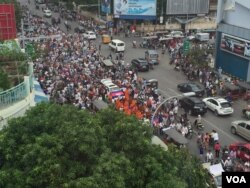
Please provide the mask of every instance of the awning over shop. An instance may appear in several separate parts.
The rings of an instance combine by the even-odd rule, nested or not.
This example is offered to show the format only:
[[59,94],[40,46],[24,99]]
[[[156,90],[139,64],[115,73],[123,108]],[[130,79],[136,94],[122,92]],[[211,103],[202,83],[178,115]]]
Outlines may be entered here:
[[191,22],[197,19],[199,17],[195,17],[190,19],[186,19],[174,18],[181,24],[186,24]]

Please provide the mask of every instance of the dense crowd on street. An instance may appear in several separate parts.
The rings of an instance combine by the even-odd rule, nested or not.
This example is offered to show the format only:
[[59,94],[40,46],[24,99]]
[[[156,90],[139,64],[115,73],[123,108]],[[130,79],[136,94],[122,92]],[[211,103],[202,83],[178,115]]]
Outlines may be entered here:
[[[56,24],[53,26],[46,26],[43,18],[31,15],[27,12],[30,24],[37,27],[33,33],[27,32],[25,36],[30,37],[44,35],[60,35],[61,37],[42,41],[37,47],[48,54],[44,57],[39,57],[34,62],[34,72],[35,76],[40,83],[45,93],[50,96],[50,100],[62,105],[65,104],[72,104],[80,109],[85,109],[92,110],[93,100],[101,100],[113,104],[117,110],[122,111],[126,114],[131,115],[135,115],[138,119],[150,121],[155,129],[155,133],[161,135],[162,131],[167,128],[173,128],[179,131],[185,138],[189,133],[189,122],[187,114],[180,115],[179,109],[178,98],[169,99],[158,111],[158,107],[165,98],[159,94],[156,89],[148,85],[146,80],[138,75],[137,71],[124,63],[124,53],[116,53],[113,58],[112,52],[106,57],[102,53],[101,44],[97,44],[93,41],[85,39],[82,34],[76,33],[72,34],[68,34],[62,31]],[[225,166],[228,164],[227,159],[235,163],[235,151],[228,151],[227,157],[222,150],[219,141],[219,135],[214,129],[212,133],[199,133],[197,136],[197,142],[202,160],[209,162],[213,159],[219,159],[222,152],[223,154],[223,162]],[[222,84],[215,73],[206,68],[195,67],[185,58],[178,58],[184,55],[178,53],[173,60],[176,65],[182,63],[188,78],[193,77],[198,79],[206,88],[208,96],[212,96],[217,94]],[[124,97],[120,97],[112,98],[106,87],[101,82],[102,79],[111,79],[113,83],[120,87],[124,93]],[[77,17],[79,23],[86,24],[94,31],[97,31],[97,24],[90,19],[82,17]],[[114,66],[108,68],[103,62],[105,59],[109,59],[114,62]],[[219,69],[219,76],[222,74]]]

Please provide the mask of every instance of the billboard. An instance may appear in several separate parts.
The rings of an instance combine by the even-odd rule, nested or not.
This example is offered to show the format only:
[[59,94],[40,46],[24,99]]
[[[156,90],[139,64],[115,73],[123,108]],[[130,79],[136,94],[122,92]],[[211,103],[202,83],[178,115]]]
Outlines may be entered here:
[[0,4],[0,40],[16,39],[16,26],[15,13],[14,4]]
[[209,11],[209,0],[167,0],[166,7],[166,15],[179,15],[196,14],[207,14]]
[[236,55],[240,56],[244,58],[250,59],[250,41],[248,40],[247,40],[229,35],[222,33],[220,48],[222,50]]
[[111,12],[111,0],[102,0],[101,3],[101,10],[103,13],[110,14]]
[[116,18],[133,19],[155,19],[156,17],[156,0],[114,0],[114,15]]

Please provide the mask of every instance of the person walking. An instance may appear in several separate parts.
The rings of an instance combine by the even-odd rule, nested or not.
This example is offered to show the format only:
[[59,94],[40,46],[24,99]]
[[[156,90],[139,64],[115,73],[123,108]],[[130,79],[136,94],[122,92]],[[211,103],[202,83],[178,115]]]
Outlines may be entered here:
[[211,136],[213,140],[213,142],[214,144],[218,142],[219,140],[219,136],[216,130],[213,130],[211,134]]
[[216,142],[215,146],[214,144],[215,156],[217,158],[219,158],[220,151],[221,147],[219,143],[220,142]]
[[203,144],[200,144],[199,147],[199,154],[202,162],[204,162],[204,148]]
[[208,162],[212,163],[213,161],[213,157],[214,159],[213,152],[212,154],[211,150],[208,150],[206,156],[206,162]]

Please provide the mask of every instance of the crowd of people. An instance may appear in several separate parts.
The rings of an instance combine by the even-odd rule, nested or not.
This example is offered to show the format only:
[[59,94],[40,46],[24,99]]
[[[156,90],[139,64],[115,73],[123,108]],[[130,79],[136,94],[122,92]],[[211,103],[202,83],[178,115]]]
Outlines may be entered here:
[[[178,131],[185,137],[189,134],[189,128],[190,122],[185,114],[179,116],[179,108],[178,99],[174,98],[168,101],[158,109],[158,107],[164,99],[157,91],[157,89],[147,84],[147,80],[140,78],[135,70],[129,66],[126,66],[124,60],[124,53],[116,54],[114,59],[111,53],[106,58],[102,53],[101,46],[90,40],[85,39],[80,33],[68,34],[62,31],[57,25],[51,26],[45,26],[43,18],[33,16],[27,13],[29,17],[30,24],[36,27],[36,31],[32,33],[34,36],[47,35],[59,35],[62,37],[58,38],[45,40],[38,44],[38,48],[45,52],[47,56],[41,56],[34,61],[34,72],[35,76],[40,83],[45,93],[50,96],[50,100],[60,104],[71,104],[81,109],[86,109],[90,110],[94,100],[102,100],[113,104],[118,111],[123,111],[128,115],[134,115],[139,119],[149,121],[155,129],[155,133],[161,135],[163,128],[174,128]],[[203,155],[206,150],[206,160],[208,161],[214,158],[210,148],[213,148],[215,152],[215,157],[219,158],[221,149],[219,143],[219,134],[214,130],[211,134],[207,133],[198,135],[197,140],[200,139],[200,154]],[[213,88],[216,77],[213,73],[204,68],[193,69],[191,64],[185,61],[185,66],[189,67],[200,80],[208,88]],[[106,78],[111,79],[113,83],[120,87],[124,93],[124,97],[120,97],[112,98],[107,88],[100,81]],[[109,68],[102,62],[106,59],[110,59],[115,64]],[[89,20],[85,18],[80,18],[78,22],[89,24]],[[93,23],[88,26],[96,30],[97,25]],[[27,32],[25,36],[32,37],[31,33]]]
[[[115,58],[111,53],[106,57],[101,53],[101,44],[97,44],[93,41],[85,39],[82,34],[77,33],[71,34],[67,34],[60,29],[57,24],[45,27],[43,26],[44,22],[43,18],[31,15],[27,10],[27,15],[31,25],[36,26],[36,32],[34,33],[27,32],[29,38],[31,35],[38,36],[42,34],[47,36],[52,35],[60,35],[61,37],[42,41],[38,45],[39,49],[46,53],[46,56],[37,58],[34,62],[34,73],[41,85],[45,93],[50,96],[50,100],[60,104],[72,104],[82,109],[87,109],[91,110],[91,105],[94,100],[103,100],[114,104],[118,110],[122,110],[127,114],[133,114],[139,119],[147,118],[150,119],[152,113],[160,102],[161,98],[152,87],[148,86],[145,79],[138,77],[137,71],[125,64],[123,59],[124,55],[123,53],[115,54]],[[101,80],[106,78],[111,79],[113,83],[120,87],[126,96],[123,98],[110,98],[110,94],[104,84],[101,83]],[[98,28],[96,23],[91,23],[89,19],[81,18],[78,22],[84,25],[87,24],[94,31]],[[105,59],[109,59],[113,62],[114,66],[107,66],[103,63]]]

